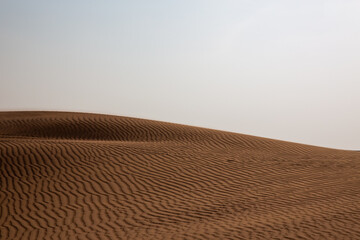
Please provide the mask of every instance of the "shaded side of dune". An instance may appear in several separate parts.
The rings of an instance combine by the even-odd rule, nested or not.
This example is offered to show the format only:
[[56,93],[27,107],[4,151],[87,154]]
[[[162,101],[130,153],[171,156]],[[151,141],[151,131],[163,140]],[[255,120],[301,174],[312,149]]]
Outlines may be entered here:
[[0,112],[0,199],[1,205],[0,228],[0,239],[248,239],[360,239],[360,153],[336,150],[182,125],[132,118],[93,114],[52,112]]

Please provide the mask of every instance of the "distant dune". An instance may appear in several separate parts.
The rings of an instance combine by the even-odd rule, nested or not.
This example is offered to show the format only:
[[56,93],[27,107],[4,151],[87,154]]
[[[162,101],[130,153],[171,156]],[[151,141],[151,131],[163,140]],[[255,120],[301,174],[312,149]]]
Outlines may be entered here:
[[51,112],[2,112],[0,116],[0,203],[0,239],[248,239],[360,239],[360,152],[329,149],[221,131],[148,120],[95,114]]

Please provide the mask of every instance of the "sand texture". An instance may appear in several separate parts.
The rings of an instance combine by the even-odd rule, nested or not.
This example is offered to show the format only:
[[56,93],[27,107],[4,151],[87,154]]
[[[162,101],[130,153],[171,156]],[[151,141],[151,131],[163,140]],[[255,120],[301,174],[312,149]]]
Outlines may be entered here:
[[0,239],[309,239],[360,239],[360,152],[329,149],[227,132],[147,120],[96,114],[49,112],[1,112],[0,117],[0,208]]

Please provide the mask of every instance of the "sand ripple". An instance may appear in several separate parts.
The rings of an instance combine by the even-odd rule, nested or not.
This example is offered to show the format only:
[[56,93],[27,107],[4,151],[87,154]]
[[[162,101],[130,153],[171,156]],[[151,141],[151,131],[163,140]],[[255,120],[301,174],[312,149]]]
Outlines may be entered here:
[[104,115],[73,113],[41,112],[0,112],[0,239],[360,239],[360,153],[322,148],[220,131],[154,121]]

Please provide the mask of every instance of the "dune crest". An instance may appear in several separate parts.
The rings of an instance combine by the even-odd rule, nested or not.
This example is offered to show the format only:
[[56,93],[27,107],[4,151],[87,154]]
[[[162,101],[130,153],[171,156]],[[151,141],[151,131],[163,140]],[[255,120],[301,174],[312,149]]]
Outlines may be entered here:
[[148,120],[97,114],[54,112],[1,112],[0,117],[0,200],[1,204],[0,227],[0,239],[286,239],[360,239],[360,152],[343,151],[183,125]]

